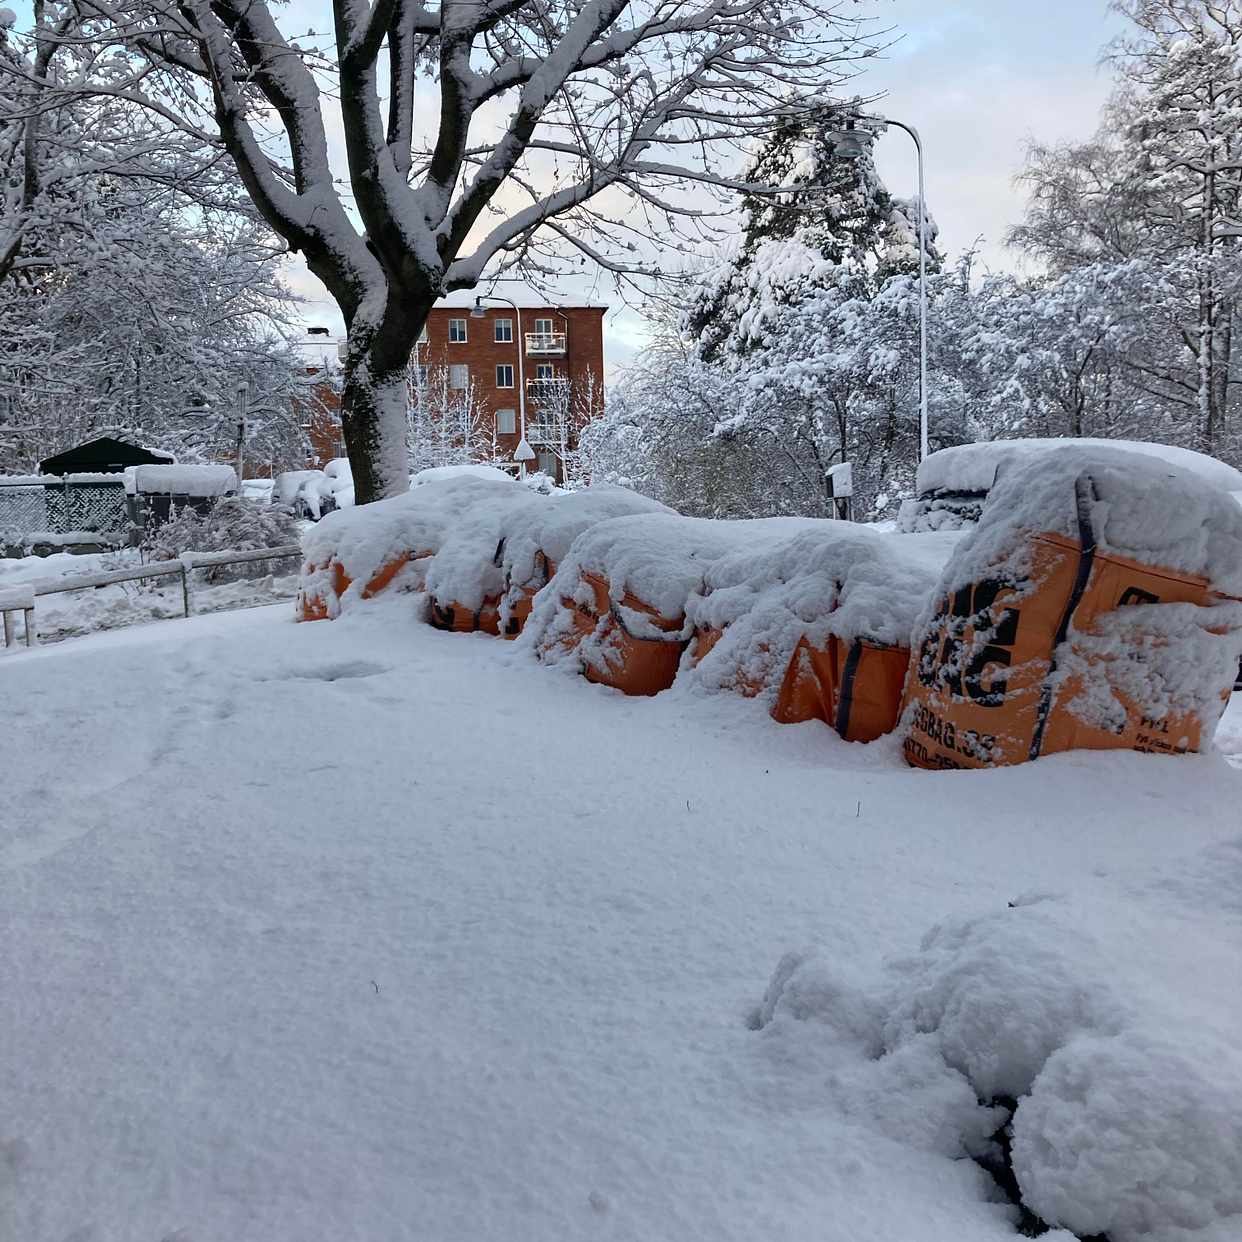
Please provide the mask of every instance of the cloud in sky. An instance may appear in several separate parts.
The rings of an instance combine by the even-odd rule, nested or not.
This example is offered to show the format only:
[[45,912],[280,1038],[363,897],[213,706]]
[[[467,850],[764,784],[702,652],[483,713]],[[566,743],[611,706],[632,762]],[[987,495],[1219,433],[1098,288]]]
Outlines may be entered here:
[[[888,0],[876,12],[897,27],[901,40],[856,83],[858,91],[885,91],[876,109],[918,127],[926,149],[928,203],[948,252],[958,253],[982,237],[982,257],[993,267],[1014,267],[1017,259],[1002,245],[1006,230],[1020,220],[1025,194],[1012,180],[1022,167],[1028,141],[1052,142],[1087,138],[1096,129],[1100,108],[1112,88],[1108,68],[1099,66],[1101,50],[1123,27],[1103,0],[959,0],[955,3],[930,3],[924,0]],[[894,129],[882,141],[876,153],[879,170],[893,192],[909,196],[916,186],[913,149],[907,137]]]

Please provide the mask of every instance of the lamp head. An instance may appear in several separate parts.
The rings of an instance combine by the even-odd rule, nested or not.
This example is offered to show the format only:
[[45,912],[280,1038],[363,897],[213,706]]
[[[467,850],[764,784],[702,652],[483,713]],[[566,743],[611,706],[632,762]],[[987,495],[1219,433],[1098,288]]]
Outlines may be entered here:
[[856,129],[855,120],[851,118],[842,126],[829,131],[829,139],[835,154],[842,159],[853,161],[862,158],[869,149],[874,139],[874,135],[869,129]]
[[478,319],[486,318],[486,308],[482,305],[481,298],[476,297],[474,304],[470,312],[470,317]]

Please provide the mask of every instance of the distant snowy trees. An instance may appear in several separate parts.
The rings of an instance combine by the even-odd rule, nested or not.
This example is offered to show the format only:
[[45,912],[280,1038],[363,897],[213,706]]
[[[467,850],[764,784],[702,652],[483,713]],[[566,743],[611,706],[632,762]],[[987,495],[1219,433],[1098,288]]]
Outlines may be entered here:
[[1242,250],[1242,9],[1232,0],[1122,0],[1117,6],[1132,22],[1132,32],[1113,49],[1118,81],[1098,136],[1089,143],[1034,151],[1024,177],[1033,194],[1027,220],[1013,233],[1012,242],[1047,266],[1049,294],[1065,308],[1067,290],[1078,305],[1078,318],[1109,322],[1111,336],[1092,361],[1098,379],[1084,401],[1083,416],[1104,435],[1143,433],[1238,461],[1242,452],[1242,411],[1238,407],[1239,358],[1235,343]]
[[75,89],[82,76],[110,71],[74,10],[38,6],[33,38],[19,41],[10,29],[0,29],[0,469],[28,470],[42,457],[98,432],[124,432],[193,457],[229,450],[241,381],[263,409],[264,456],[304,458],[300,430],[289,415],[301,362],[285,341],[292,300],[277,278],[274,260],[284,247],[248,212],[233,169],[159,124],[124,95],[83,98]]
[[[1086,436],[1158,440],[1208,452],[1242,466],[1242,360],[1237,342],[1242,262],[1242,8],[1233,0],[1122,0],[1133,31],[1113,49],[1118,81],[1098,135],[1086,144],[1032,148],[1022,179],[1031,193],[1028,212],[1009,240],[1041,269],[1030,277],[980,274],[969,254],[945,269],[930,255],[930,446],[1016,436]],[[712,272],[686,307],[678,335],[663,325],[657,346],[614,387],[605,421],[590,437],[591,460],[605,477],[641,479],[669,504],[715,516],[829,512],[823,474],[838,459],[854,462],[859,516],[885,516],[911,487],[917,456],[918,357],[915,207],[890,198],[867,159],[849,163],[834,154],[829,109],[817,122],[788,124],[757,148],[747,175],[796,186],[789,194],[748,200],[737,252]]]
[[[661,346],[618,386],[605,425],[593,434],[588,448],[614,478],[627,472],[608,460],[608,431],[644,451],[657,494],[689,512],[710,515],[780,513],[829,514],[828,470],[840,461],[853,461],[864,512],[883,511],[908,487],[917,446],[917,280],[917,205],[894,200],[879,180],[869,153],[853,161],[837,155],[830,136],[840,117],[831,106],[782,125],[762,143],[742,176],[747,181],[786,187],[779,195],[746,195],[740,243],[734,255],[697,289],[678,327],[665,325]],[[929,257],[932,272],[940,267],[934,248]]]

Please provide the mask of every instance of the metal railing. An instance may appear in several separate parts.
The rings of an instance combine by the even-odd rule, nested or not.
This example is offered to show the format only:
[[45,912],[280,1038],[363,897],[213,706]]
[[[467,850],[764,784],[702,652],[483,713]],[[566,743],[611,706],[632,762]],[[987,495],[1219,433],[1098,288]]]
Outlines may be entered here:
[[564,400],[568,394],[570,383],[568,377],[558,376],[549,378],[535,378],[526,380],[526,397],[528,401],[544,401],[551,402]]
[[532,355],[565,355],[567,346],[567,334],[553,333],[525,333],[526,353]]
[[[12,612],[23,611],[26,646],[38,645],[38,637],[33,602],[36,597],[82,590],[97,589],[119,583],[180,576],[184,618],[192,616],[190,575],[194,570],[300,556],[300,545],[294,544],[260,549],[206,553],[185,553],[177,559],[71,576],[63,578],[37,580],[13,591],[0,592],[0,610],[4,615],[4,634],[7,647],[12,641]],[[24,597],[30,598],[31,606],[27,608]],[[7,598],[11,592],[15,599],[10,603]]]
[[536,419],[527,423],[527,441],[532,445],[558,445],[567,438],[565,425],[559,421]]

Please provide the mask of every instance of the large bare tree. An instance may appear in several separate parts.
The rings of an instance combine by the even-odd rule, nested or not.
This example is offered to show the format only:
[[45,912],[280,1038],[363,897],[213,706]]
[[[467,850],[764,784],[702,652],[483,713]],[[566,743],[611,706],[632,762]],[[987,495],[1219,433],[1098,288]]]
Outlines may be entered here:
[[209,141],[232,156],[256,207],[337,300],[349,332],[343,411],[345,438],[361,502],[396,493],[406,487],[405,376],[412,347],[436,299],[506,271],[546,275],[574,255],[624,278],[651,269],[653,250],[701,224],[717,196],[742,188],[730,175],[740,146],[803,107],[818,107],[874,48],[865,13],[855,0],[446,0],[437,7],[414,0],[333,0],[331,38],[282,31],[275,0],[72,0],[94,39],[119,49],[107,72],[77,86],[142,103],[197,142]]

